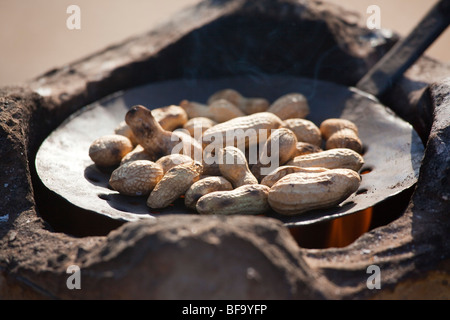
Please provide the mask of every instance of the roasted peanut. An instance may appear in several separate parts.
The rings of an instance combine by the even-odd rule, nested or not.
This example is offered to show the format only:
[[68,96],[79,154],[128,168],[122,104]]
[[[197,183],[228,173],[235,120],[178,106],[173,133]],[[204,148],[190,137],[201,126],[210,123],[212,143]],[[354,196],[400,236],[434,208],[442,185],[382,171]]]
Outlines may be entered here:
[[325,120],[321,123],[320,128],[321,133],[326,142],[325,149],[342,148],[348,148],[353,150],[361,154],[363,149],[362,143],[358,136],[358,129],[356,125],[352,122],[348,120],[344,119],[339,119],[333,118]]
[[283,120],[294,118],[305,118],[309,113],[309,106],[306,98],[302,94],[298,93],[291,93],[282,96],[272,103],[270,107],[267,111],[273,113]]
[[302,155],[304,155],[319,152],[323,151],[321,148],[315,145],[309,143],[303,142],[298,142],[296,145],[296,150],[294,154],[294,157]]
[[183,108],[187,114],[189,119],[201,117],[205,117],[209,118],[210,115],[206,105],[198,102],[186,100],[182,100],[179,104],[181,108]]
[[220,171],[218,158],[214,155],[210,153],[205,150],[203,154],[202,163],[203,168],[203,172],[205,175],[214,176],[220,176],[222,175]]
[[279,128],[281,129],[274,130],[264,145],[257,162],[251,167],[251,171],[256,178],[260,181],[268,172],[264,172],[275,166],[277,167],[283,165],[294,157],[296,151],[297,139],[295,134],[290,130],[286,128]]
[[[178,106],[173,105],[169,106],[155,109],[152,110],[152,114],[159,123],[163,129],[168,131],[172,131],[177,128],[182,127],[187,121],[187,115],[183,108]],[[126,136],[135,146],[138,144],[132,130],[125,121],[123,121],[115,128],[114,133]]]
[[[342,119],[327,119],[318,127],[311,121],[304,119],[309,113],[308,100],[298,92],[283,95],[270,105],[265,98],[246,98],[234,89],[224,89],[210,96],[207,105],[184,99],[178,107],[174,105],[151,110],[139,105],[132,107],[127,113],[124,121],[114,130],[115,134],[98,139],[90,146],[89,155],[98,166],[111,166],[120,165],[111,175],[109,182],[112,188],[122,194],[131,196],[148,195],[147,206],[154,209],[165,208],[183,195],[185,206],[202,214],[230,215],[235,214],[263,214],[272,209],[281,214],[294,215],[317,209],[326,208],[337,205],[350,196],[359,187],[361,179],[358,173],[364,163],[361,143],[356,125],[350,121]],[[258,152],[254,146],[263,147]],[[326,152],[321,149],[322,145],[326,147]],[[197,134],[202,134],[199,142]]]
[[113,171],[109,180],[109,183],[112,188],[122,194],[126,195],[135,196],[148,195],[163,177],[164,173],[161,166],[151,161],[145,160],[136,160],[123,164]]
[[241,144],[247,148],[251,143],[260,143],[265,140],[272,129],[277,129],[282,126],[282,121],[274,114],[267,112],[260,112],[248,116],[240,117],[221,123],[205,131],[202,138],[204,148],[211,143],[213,145],[222,147],[228,145],[233,145],[235,146]]
[[308,173],[312,173],[323,172],[327,170],[329,170],[328,169],[316,167],[315,169],[314,167],[308,168],[304,168],[293,166],[281,166],[276,169],[262,179],[261,184],[271,187],[279,180],[285,176],[290,174],[299,172]]
[[281,214],[286,215],[297,215],[311,210],[328,208],[337,205],[346,199],[357,190],[360,184],[360,176],[355,171],[348,169],[333,169],[318,173],[292,173],[282,178],[271,187],[268,196],[268,201],[272,209]]
[[180,154],[169,154],[171,155],[164,156],[157,160],[156,163],[160,165],[162,168],[164,173],[165,173],[174,167],[181,164],[188,164],[193,162],[194,160],[190,157],[186,155]]
[[214,93],[208,98],[207,103],[210,104],[215,101],[220,99],[224,99],[231,102],[232,103],[237,106],[240,105],[241,101],[244,97],[237,91],[236,90],[227,88],[228,89],[223,89],[218,91]]
[[306,167],[321,167],[329,169],[335,169],[340,168],[349,169],[357,171],[361,168],[364,163],[364,160],[362,156],[356,152],[350,149],[344,148],[337,148],[319,152],[296,157],[287,163],[287,165],[297,166],[305,168]]
[[170,105],[165,107],[153,109],[152,114],[159,123],[163,129],[168,131],[172,131],[183,126],[188,120],[188,116],[185,110],[179,106],[174,105]]
[[237,117],[246,116],[237,106],[226,100],[221,99],[214,102],[208,106],[197,102],[187,101],[189,100],[184,100],[179,104],[187,113],[190,119],[195,118],[201,117],[205,117],[210,119],[218,123],[224,122]]
[[185,203],[186,207],[190,208],[195,210],[197,202],[201,197],[209,193],[217,191],[228,191],[233,189],[232,184],[228,180],[223,177],[219,176],[210,176],[202,178],[191,186],[185,194]]
[[217,100],[224,99],[230,102],[234,105],[238,107],[241,111],[248,115],[261,112],[265,112],[269,107],[269,103],[267,99],[261,98],[245,97],[237,91],[233,89],[225,89],[217,92],[210,96],[208,100],[209,105],[213,104]]
[[295,134],[299,142],[303,142],[312,144],[316,146],[320,147],[322,143],[322,138],[321,133],[318,127],[311,121],[304,119],[298,118],[293,119],[288,119],[284,120],[284,127],[292,130]]
[[358,129],[356,125],[351,121],[345,119],[335,118],[325,119],[319,126],[321,133],[324,140],[328,140],[331,135],[340,130],[345,129],[350,129],[356,133],[358,134]]
[[124,156],[128,153],[133,150],[133,145],[131,141],[127,137],[117,134],[112,135],[107,135],[94,140],[90,146],[89,151],[89,155],[93,162],[97,165],[101,167],[106,167],[115,166],[119,164]]
[[249,184],[258,184],[258,180],[256,178],[251,172],[248,165],[245,155],[241,150],[235,147],[229,146],[224,148],[219,151],[219,168],[222,175],[224,177],[231,182],[234,188]]
[[[193,159],[197,159],[197,161],[200,161],[202,154],[203,150],[201,142],[200,142],[190,135],[188,131],[184,129],[180,129],[173,132],[172,141],[176,142],[175,147],[170,151],[173,153],[177,153],[187,155]],[[178,140],[175,138],[178,137]]]
[[154,188],[147,200],[147,206],[154,209],[159,209],[168,207],[170,204],[181,196],[185,194],[192,184],[199,180],[202,173],[202,166],[197,162],[192,162],[179,165],[174,167],[165,173],[163,177]]
[[178,131],[172,132],[163,129],[153,116],[151,111],[144,107],[139,105],[138,105],[131,108],[126,115],[125,120],[132,130],[139,144],[143,146],[146,152],[153,158],[158,159],[163,156],[174,153],[181,153],[189,155],[192,158],[197,157],[201,157],[202,153],[202,146],[192,137],[188,134],[184,134]]
[[362,155],[363,150],[363,146],[361,141],[354,131],[349,129],[343,129],[338,131],[329,138],[326,142],[325,149],[342,148],[348,148],[353,150]]
[[263,98],[259,98],[255,97],[257,98],[244,98],[238,106],[245,114],[249,115],[261,112],[266,112],[268,109],[270,105],[269,101]]
[[249,215],[263,214],[268,212],[270,209],[267,198],[270,188],[266,186],[258,184],[252,185],[245,185],[230,191],[218,191],[207,194],[201,197],[198,201],[196,207],[197,212],[201,214],[218,215],[232,215],[236,214]]
[[142,146],[138,144],[134,149],[123,157],[120,163],[121,165],[131,161],[142,160],[154,161],[157,159],[152,158],[145,150]]
[[221,123],[232,119],[238,117],[247,115],[241,111],[237,106],[230,102],[224,99],[220,99],[212,102],[208,107],[211,115],[210,118],[216,122]]
[[119,124],[114,130],[114,134],[122,135],[128,138],[132,142],[133,146],[136,146],[137,145],[137,141],[131,129],[126,123],[127,122],[123,121],[119,123]]
[[189,132],[192,137],[194,137],[196,132],[196,130],[200,133],[202,134],[208,129],[212,127],[218,123],[206,117],[197,117],[191,119],[187,121],[183,127],[185,129]]

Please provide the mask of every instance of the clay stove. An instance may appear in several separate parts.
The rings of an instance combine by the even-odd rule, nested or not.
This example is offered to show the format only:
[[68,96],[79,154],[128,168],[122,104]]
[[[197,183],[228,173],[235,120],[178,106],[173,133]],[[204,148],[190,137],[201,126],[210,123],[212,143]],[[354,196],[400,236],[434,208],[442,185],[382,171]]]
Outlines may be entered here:
[[[73,210],[66,202],[45,190],[35,171],[34,162],[38,148],[47,136],[64,120],[80,108],[116,92],[146,84],[175,79],[194,80],[242,75],[258,77],[268,74],[308,77],[353,86],[392,46],[399,37],[365,29],[356,23],[354,14],[324,2],[272,1],[205,1],[194,7],[147,34],[129,40],[72,64],[53,70],[22,86],[0,88],[0,139],[2,200],[0,204],[0,298],[5,299],[37,298],[42,299],[364,299],[391,298],[450,298],[450,203],[449,177],[450,105],[450,67],[426,57],[421,58],[383,98],[383,103],[414,126],[426,147],[417,184],[399,195],[371,209],[371,223],[364,232],[345,244],[321,245],[304,243],[305,235],[312,230],[289,229],[276,219],[252,216],[206,217],[195,215],[167,215],[151,221],[125,222],[106,218],[93,212]],[[74,265],[81,269],[82,290],[70,290],[66,284],[68,267]],[[367,283],[374,268],[380,270],[380,289]]]

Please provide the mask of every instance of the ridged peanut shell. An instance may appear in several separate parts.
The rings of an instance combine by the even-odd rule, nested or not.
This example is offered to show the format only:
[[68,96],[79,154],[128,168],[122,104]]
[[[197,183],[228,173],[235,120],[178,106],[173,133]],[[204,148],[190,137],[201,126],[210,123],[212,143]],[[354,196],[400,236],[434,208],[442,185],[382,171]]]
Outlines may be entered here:
[[235,105],[229,101],[223,99],[219,99],[208,105],[203,104],[195,101],[184,100],[180,102],[180,107],[184,109],[190,119],[202,117],[208,118],[218,123],[224,122],[237,117],[245,116],[245,114]]
[[121,194],[132,196],[148,195],[163,177],[164,173],[160,165],[148,160],[138,160],[125,163],[112,172],[109,182],[110,186]]
[[280,214],[287,215],[296,215],[304,213],[311,210],[329,208],[337,205],[346,199],[358,189],[361,180],[359,174],[352,170],[348,169],[334,169],[318,173],[293,173],[286,176],[281,179],[270,188],[268,197],[268,201],[272,209]]
[[209,118],[210,116],[208,108],[208,106],[204,104],[194,101],[187,100],[183,100],[179,103],[180,107],[184,109],[187,114],[189,119],[197,118],[201,117],[205,117]]
[[215,93],[209,97],[208,102],[209,105],[213,104],[215,101],[223,99],[230,102],[236,106],[246,115],[267,111],[270,105],[269,101],[267,99],[255,97],[245,97],[237,91],[233,89],[224,89]]
[[208,105],[212,104],[213,102],[217,100],[224,99],[232,103],[237,106],[241,103],[241,101],[244,97],[237,91],[233,89],[227,88],[218,91],[214,93],[209,97],[207,101]]
[[152,113],[155,118],[159,123],[163,129],[168,131],[172,131],[183,126],[188,120],[188,116],[185,110],[179,106],[174,105],[170,105],[165,107],[153,109]]
[[337,148],[300,156],[295,157],[285,165],[304,167],[320,167],[330,169],[336,169],[338,168],[349,169],[357,171],[361,168],[364,163],[364,160],[362,156],[356,152],[350,149],[344,148]]
[[[270,130],[279,128],[283,124],[282,120],[272,113],[266,112],[260,112],[262,113],[257,113],[247,116],[236,118],[230,120],[219,124],[205,131],[202,138],[204,147],[212,143],[215,145],[226,146],[232,145],[235,146],[237,145],[235,138],[242,139],[243,145],[248,146],[250,142],[248,138],[254,138],[255,142],[260,142],[261,139],[266,139],[268,132],[270,135]],[[217,141],[220,140],[221,144]]]
[[207,176],[209,177],[202,178],[198,181],[191,185],[191,186],[185,194],[185,206],[195,210],[197,202],[201,197],[212,192],[219,191],[226,191],[233,190],[233,186],[228,180],[223,177],[219,176]]
[[218,215],[235,215],[239,214],[244,215],[249,215],[264,214],[270,209],[267,198],[270,188],[266,186],[258,184],[253,185],[245,185],[230,191],[219,191],[210,193],[203,196],[198,200],[196,207],[197,212],[201,214]]
[[156,159],[146,152],[144,148],[140,145],[138,143],[134,149],[123,157],[121,161],[121,165],[127,162],[139,160],[142,160],[155,161]]
[[192,137],[196,136],[194,135],[199,133],[200,137],[201,137],[206,130],[212,127],[218,123],[214,121],[209,118],[205,117],[197,117],[188,120],[183,127],[185,129],[189,132]]
[[336,118],[330,118],[325,120],[321,123],[319,128],[321,132],[321,134],[324,140],[328,140],[330,136],[337,132],[338,131],[344,129],[349,129],[355,132],[356,135],[358,135],[358,129],[356,125],[356,124],[351,121],[346,119]]
[[196,162],[192,162],[176,166],[169,170],[158,183],[150,194],[147,200],[147,206],[154,209],[159,209],[167,207],[185,193],[190,187],[194,183],[199,180],[200,176],[202,173],[202,165]]
[[271,187],[278,181],[282,178],[290,174],[299,172],[308,173],[314,173],[323,172],[329,169],[321,168],[317,167],[317,168],[312,167],[310,168],[304,168],[293,166],[281,166],[276,169],[262,179],[261,184]]
[[267,99],[255,97],[252,97],[248,98],[244,98],[238,106],[245,114],[249,115],[261,112],[265,112],[269,109],[270,105],[269,101]]
[[210,153],[204,150],[202,159],[203,173],[204,175],[215,176],[221,176],[222,174],[220,171],[219,163],[218,158],[217,158]]
[[193,163],[194,160],[190,157],[186,155],[180,154],[169,154],[171,155],[164,156],[157,160],[156,163],[160,165],[163,169],[164,173],[168,172],[169,170],[178,165],[182,164],[186,164]]
[[230,147],[225,148],[220,151],[219,156],[221,161],[219,163],[219,169],[223,177],[224,177],[231,182],[234,188],[249,184],[258,184],[258,180],[251,172],[248,165],[247,160],[244,153],[239,149],[235,147]]
[[202,145],[185,131],[182,129],[180,130],[170,131],[163,129],[150,110],[145,107],[140,105],[133,106],[126,114],[125,120],[132,130],[139,144],[142,145],[146,152],[155,159],[159,159],[161,157],[169,154],[178,153],[187,154],[192,158],[196,157],[200,158],[202,153]]
[[267,111],[276,114],[280,119],[284,120],[294,118],[304,118],[310,113],[308,102],[306,98],[302,94],[298,93],[290,93],[280,97],[272,103],[270,107]]
[[304,142],[297,142],[296,147],[296,149],[294,153],[294,157],[298,156],[303,155],[320,152],[324,150],[320,148],[320,147],[313,144],[308,143]]
[[303,142],[312,144],[320,147],[322,143],[322,138],[321,133],[318,127],[311,121],[305,119],[297,118],[292,119],[288,119],[284,120],[284,127],[292,130],[295,134],[299,142]]
[[92,161],[97,165],[101,167],[106,167],[115,166],[119,164],[124,156],[133,150],[133,145],[131,141],[126,137],[122,135],[116,134],[111,135],[107,135],[94,140],[90,146],[89,151],[89,155]]
[[153,159],[158,159],[163,156],[171,153],[171,151],[175,143],[171,140],[173,133],[163,129],[151,111],[145,107],[140,105],[133,106],[126,114],[125,121],[132,130],[138,142]]
[[245,116],[246,114],[234,104],[224,99],[219,99],[211,103],[207,108],[209,109],[210,119],[218,123],[220,123],[239,117]]
[[330,136],[326,142],[325,149],[344,148],[348,148],[353,150],[361,154],[363,150],[363,146],[361,141],[357,135],[353,130],[349,129],[341,129]]
[[295,156],[297,141],[296,135],[290,129],[284,128],[280,128],[275,130],[274,130],[264,145],[258,158],[258,162],[251,167],[251,171],[255,177],[260,180],[266,175],[268,170],[272,170],[271,168],[283,165]]
[[114,130],[114,134],[122,135],[128,138],[132,142],[133,146],[136,146],[138,143],[131,128],[127,125],[125,121],[123,121],[119,123],[119,124]]

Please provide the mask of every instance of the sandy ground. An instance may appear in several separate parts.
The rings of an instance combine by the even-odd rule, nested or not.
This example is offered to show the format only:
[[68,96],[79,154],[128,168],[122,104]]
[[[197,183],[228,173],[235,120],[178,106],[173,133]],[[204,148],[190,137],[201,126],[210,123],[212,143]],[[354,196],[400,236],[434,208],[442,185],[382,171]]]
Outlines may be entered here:
[[[76,0],[0,0],[0,86],[16,84],[35,77],[55,67],[69,63],[127,38],[150,30],[160,23],[169,19],[176,12],[187,6],[200,2],[196,0]],[[375,4],[381,8],[381,26],[405,34],[410,31],[436,0],[326,0],[360,13],[363,22],[369,16],[366,12],[368,6]],[[426,53],[442,61],[450,62],[450,30],[447,30]],[[77,4],[81,9],[81,30],[69,30],[66,26],[66,21],[69,16],[66,12],[67,6]]]

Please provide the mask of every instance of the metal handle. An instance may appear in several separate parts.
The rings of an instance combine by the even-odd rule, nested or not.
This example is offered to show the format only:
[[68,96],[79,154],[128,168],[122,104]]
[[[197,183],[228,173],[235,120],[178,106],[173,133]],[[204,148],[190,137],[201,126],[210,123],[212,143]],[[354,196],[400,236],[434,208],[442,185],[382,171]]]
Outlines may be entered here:
[[407,37],[398,42],[387,54],[383,56],[367,74],[357,83],[356,87],[361,90],[370,93],[378,98],[382,97],[387,90],[393,86],[403,74],[424,52],[447,27],[450,22],[450,0],[441,0],[435,5]]

